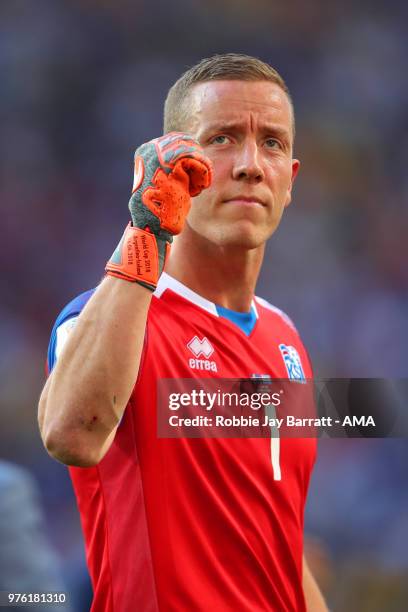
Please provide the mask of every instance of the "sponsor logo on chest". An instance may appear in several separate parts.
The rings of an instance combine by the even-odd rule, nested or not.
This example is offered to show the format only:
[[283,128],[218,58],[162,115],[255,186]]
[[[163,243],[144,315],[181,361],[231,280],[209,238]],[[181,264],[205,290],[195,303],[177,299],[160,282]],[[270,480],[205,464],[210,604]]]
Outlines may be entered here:
[[217,372],[217,363],[209,358],[214,354],[214,348],[206,337],[200,338],[196,335],[187,343],[187,347],[194,356],[189,358],[189,368],[196,370],[201,370]]

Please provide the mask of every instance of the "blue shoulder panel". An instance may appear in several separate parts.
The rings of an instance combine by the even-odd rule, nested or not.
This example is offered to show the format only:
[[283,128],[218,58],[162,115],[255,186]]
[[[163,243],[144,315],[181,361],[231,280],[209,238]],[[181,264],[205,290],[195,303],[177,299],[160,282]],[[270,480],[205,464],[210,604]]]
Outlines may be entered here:
[[58,316],[52,330],[47,355],[47,369],[50,373],[56,362],[56,350],[57,330],[60,325],[66,321],[80,314],[87,302],[94,293],[95,289],[91,289],[81,294],[68,303]]

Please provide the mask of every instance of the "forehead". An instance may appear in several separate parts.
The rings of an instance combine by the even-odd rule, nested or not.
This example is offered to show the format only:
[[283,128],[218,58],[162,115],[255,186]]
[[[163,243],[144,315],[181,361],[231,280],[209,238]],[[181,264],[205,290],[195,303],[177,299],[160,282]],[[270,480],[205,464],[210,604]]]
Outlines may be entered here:
[[190,124],[191,131],[197,133],[206,128],[209,124],[237,122],[263,124],[278,124],[282,127],[290,129],[292,122],[292,110],[288,97],[281,87],[275,83],[267,81],[209,81],[193,86],[188,101]]

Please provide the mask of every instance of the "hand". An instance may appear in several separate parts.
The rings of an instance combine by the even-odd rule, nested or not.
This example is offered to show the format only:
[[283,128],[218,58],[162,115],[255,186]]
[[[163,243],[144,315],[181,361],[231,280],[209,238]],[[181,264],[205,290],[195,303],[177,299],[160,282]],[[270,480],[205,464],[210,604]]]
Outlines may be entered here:
[[191,197],[196,196],[211,184],[212,170],[211,163],[204,155],[200,145],[190,136],[182,133],[173,132],[148,142],[137,149],[135,153],[135,164],[134,183],[129,205],[132,222],[126,229],[123,237],[108,263],[106,267],[107,274],[131,281],[136,281],[151,290],[155,289],[169,252],[172,236],[181,232],[191,204]]
[[159,138],[152,140],[138,148],[135,153],[135,169],[133,190],[129,205],[133,226],[143,229],[149,228],[150,232],[171,241],[167,233],[172,235],[180,233],[184,225],[185,219],[190,209],[191,197],[197,196],[204,189],[210,185],[212,173],[211,162],[205,157],[201,147],[191,136],[176,132],[172,132]]

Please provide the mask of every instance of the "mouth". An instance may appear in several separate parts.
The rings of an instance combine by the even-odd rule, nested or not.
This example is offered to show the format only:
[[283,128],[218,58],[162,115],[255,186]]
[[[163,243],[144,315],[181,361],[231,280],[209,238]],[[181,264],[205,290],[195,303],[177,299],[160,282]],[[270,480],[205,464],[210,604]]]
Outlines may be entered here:
[[238,195],[223,201],[227,204],[232,204],[244,206],[255,207],[265,207],[266,205],[262,200],[255,196],[246,196]]

